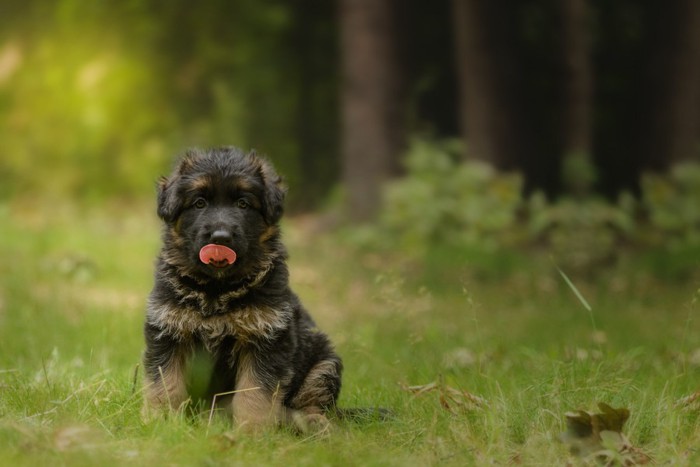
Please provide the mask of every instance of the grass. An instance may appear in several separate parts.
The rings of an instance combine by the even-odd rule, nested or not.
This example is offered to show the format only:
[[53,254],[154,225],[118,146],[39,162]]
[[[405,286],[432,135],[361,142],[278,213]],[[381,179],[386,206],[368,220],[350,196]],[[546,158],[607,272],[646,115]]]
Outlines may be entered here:
[[[624,431],[633,444],[660,464],[693,465],[700,462],[700,403],[677,404],[700,389],[700,326],[697,321],[697,283],[663,283],[636,269],[609,272],[585,281],[562,275],[547,257],[502,280],[475,280],[467,267],[422,270],[399,257],[353,247],[339,235],[313,233],[308,219],[290,219],[283,228],[291,254],[292,285],[319,323],[333,338],[346,365],[340,405],[348,407],[389,407],[396,413],[392,421],[339,422],[330,437],[303,437],[280,429],[253,436],[238,432],[226,419],[180,418],[142,422],[139,362],[143,345],[141,330],[145,298],[151,286],[152,262],[158,247],[159,226],[148,204],[119,204],[83,210],[69,204],[50,211],[36,203],[16,202],[0,208],[0,458],[8,465],[504,465],[562,465],[573,459],[558,438],[566,430],[564,413],[577,409],[593,410],[599,400],[632,411]],[[454,390],[485,398],[485,405],[474,404]]]

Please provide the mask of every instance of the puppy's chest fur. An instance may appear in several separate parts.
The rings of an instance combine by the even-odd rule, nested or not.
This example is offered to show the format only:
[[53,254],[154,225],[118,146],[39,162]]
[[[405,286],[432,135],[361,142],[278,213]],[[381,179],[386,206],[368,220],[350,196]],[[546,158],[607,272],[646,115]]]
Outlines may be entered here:
[[224,293],[212,296],[200,291],[178,287],[179,291],[184,293],[165,300],[160,300],[152,295],[149,301],[148,322],[161,330],[161,334],[171,336],[181,342],[196,340],[200,341],[210,350],[215,350],[224,338],[233,337],[240,346],[260,340],[271,340],[281,331],[288,327],[294,312],[292,304],[288,301],[277,301],[273,307],[261,300],[239,300],[235,293]]

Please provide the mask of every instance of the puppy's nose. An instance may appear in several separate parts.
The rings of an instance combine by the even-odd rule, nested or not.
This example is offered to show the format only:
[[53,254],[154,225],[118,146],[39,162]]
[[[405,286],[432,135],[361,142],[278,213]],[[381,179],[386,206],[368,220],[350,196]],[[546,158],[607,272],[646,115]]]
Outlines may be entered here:
[[210,238],[210,242],[216,244],[230,244],[232,240],[232,234],[228,230],[218,229],[212,233]]

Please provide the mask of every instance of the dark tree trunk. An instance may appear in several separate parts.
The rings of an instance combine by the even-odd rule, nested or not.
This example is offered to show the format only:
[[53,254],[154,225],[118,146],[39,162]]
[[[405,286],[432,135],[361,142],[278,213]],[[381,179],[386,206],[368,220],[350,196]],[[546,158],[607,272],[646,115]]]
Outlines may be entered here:
[[696,0],[684,0],[663,5],[663,12],[658,13],[659,18],[658,33],[652,36],[654,58],[650,72],[650,86],[656,88],[654,110],[651,114],[650,129],[651,140],[643,169],[666,169],[671,163],[698,156],[698,117],[700,66],[700,3]]
[[590,153],[591,147],[591,88],[592,84],[590,54],[590,32],[586,0],[568,0],[561,3],[563,10],[564,54],[565,78],[565,121],[564,125],[565,139],[565,150],[569,153]]
[[398,155],[401,149],[403,134],[403,128],[400,104],[400,73],[395,42],[393,0],[339,0],[339,19],[341,27],[342,78],[341,91],[341,143],[343,178],[347,193],[349,216],[354,220],[363,221],[373,219],[381,200],[381,188],[384,182],[399,171]]
[[639,194],[640,174],[646,171],[664,172],[674,161],[697,157],[700,65],[700,3],[695,0],[681,0],[674,2],[615,2],[598,6],[598,26],[597,33],[599,45],[596,49],[596,66],[601,77],[596,83],[594,145],[594,156],[601,171],[601,189],[607,196],[614,196],[624,189]]
[[539,189],[553,195],[559,188],[559,171],[561,155],[561,69],[559,48],[561,41],[559,24],[553,20],[557,10],[554,4],[516,0],[452,0],[454,24],[456,60],[460,87],[460,101],[461,133],[467,144],[466,153],[467,157],[485,160],[501,170],[520,170],[524,173],[527,191]]
[[567,0],[560,3],[563,28],[563,43],[562,51],[564,100],[563,107],[564,168],[563,181],[570,194],[582,196],[591,192],[595,178],[591,156],[591,124],[592,75],[590,51],[590,28],[588,7],[586,0]]
[[494,21],[493,8],[488,3],[477,0],[452,0],[457,71],[459,83],[459,100],[461,135],[467,144],[466,157],[484,160],[500,168],[512,168],[514,151],[511,145],[513,141],[513,129],[512,102],[508,102],[509,92],[507,80],[508,72],[506,68],[514,64],[508,60],[511,50],[507,37],[507,33],[501,25],[507,21],[500,22]]
[[337,81],[337,68],[328,66],[336,57],[337,44],[332,44],[334,37],[333,21],[336,16],[335,3],[324,0],[293,0],[291,4],[294,18],[291,36],[291,44],[298,55],[290,67],[288,79],[296,79],[295,85],[298,90],[294,120],[297,148],[296,152],[300,171],[299,179],[304,188],[303,196],[296,199],[295,208],[302,210],[315,209],[331,187],[338,181],[339,163],[337,139],[338,135],[338,123],[337,114],[331,110],[337,108],[338,94],[334,86]]

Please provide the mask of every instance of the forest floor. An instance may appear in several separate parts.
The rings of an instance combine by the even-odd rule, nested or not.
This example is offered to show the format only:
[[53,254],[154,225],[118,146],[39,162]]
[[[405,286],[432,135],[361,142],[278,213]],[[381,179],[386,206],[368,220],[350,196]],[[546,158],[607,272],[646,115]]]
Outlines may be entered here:
[[[499,279],[477,279],[466,264],[462,270],[432,265],[429,272],[403,261],[400,252],[385,254],[356,247],[339,235],[314,229],[314,218],[287,219],[282,229],[290,252],[291,284],[321,328],[331,336],[345,364],[341,407],[386,407],[394,411],[391,420],[339,421],[324,435],[302,436],[280,428],[255,435],[239,432],[228,420],[178,417],[146,422],[140,418],[142,329],[145,300],[152,283],[152,264],[159,245],[159,225],[149,204],[120,204],[82,209],[70,204],[50,208],[28,201],[0,206],[0,457],[5,465],[483,465],[562,465],[594,462],[594,457],[574,457],[571,447],[584,453],[598,451],[610,461],[680,465],[700,465],[700,332],[698,283],[665,282],[639,272],[620,270],[584,280],[565,277],[553,265],[524,270]],[[600,414],[590,417],[576,410]]]

